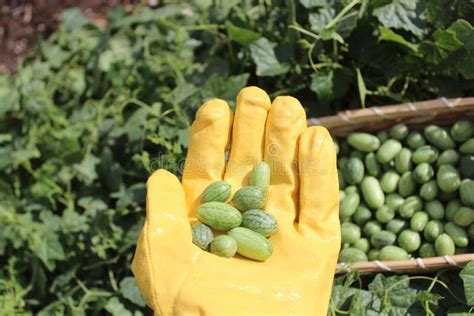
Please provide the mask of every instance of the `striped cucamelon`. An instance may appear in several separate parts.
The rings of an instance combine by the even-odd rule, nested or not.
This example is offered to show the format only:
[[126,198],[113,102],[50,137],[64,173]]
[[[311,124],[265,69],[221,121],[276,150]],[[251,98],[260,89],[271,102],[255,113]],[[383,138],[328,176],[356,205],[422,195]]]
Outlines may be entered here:
[[220,235],[213,240],[210,246],[211,253],[215,254],[221,257],[229,258],[234,256],[236,254],[237,248],[237,244],[234,238],[230,236],[224,235]]
[[267,212],[261,210],[255,209],[247,211],[242,214],[242,226],[252,230],[266,237],[268,237],[275,233],[277,229],[277,222],[274,216]]
[[249,185],[252,186],[256,186],[261,188],[264,193],[266,193],[270,185],[270,166],[265,162],[258,162],[254,167],[251,173],[249,181]]
[[197,213],[197,217],[199,221],[217,230],[222,231],[226,231],[239,226],[242,221],[242,216],[240,212],[236,209],[230,205],[225,203],[219,202],[208,202],[203,204],[198,208]]
[[207,226],[203,224],[197,224],[192,227],[192,242],[200,248],[204,250],[206,250],[211,242],[213,241],[213,234],[211,229]]
[[245,186],[238,190],[234,195],[232,201],[235,207],[241,211],[246,211],[252,209],[260,209],[264,205],[265,201],[265,193],[260,187],[256,186]]
[[259,261],[264,261],[270,257],[273,251],[272,245],[265,237],[260,234],[249,229],[244,227],[235,227],[227,233],[236,240],[237,246],[237,253],[248,258]]
[[210,202],[212,201],[221,202],[225,202],[229,199],[231,192],[231,185],[228,183],[224,181],[218,181],[209,185],[204,191],[202,195],[201,202],[202,203]]

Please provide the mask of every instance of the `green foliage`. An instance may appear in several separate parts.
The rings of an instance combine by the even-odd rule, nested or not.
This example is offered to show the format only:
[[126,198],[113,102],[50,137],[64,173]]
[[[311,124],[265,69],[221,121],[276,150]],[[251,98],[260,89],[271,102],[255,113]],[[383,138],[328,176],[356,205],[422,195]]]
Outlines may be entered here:
[[[163,167],[179,175],[187,145],[190,122],[200,104],[211,97],[224,98],[233,107],[238,90],[249,84],[260,86],[274,95],[289,94],[299,98],[307,108],[309,115],[323,115],[347,108],[433,98],[472,95],[474,84],[473,54],[473,6],[466,0],[418,1],[416,7],[409,1],[310,0],[290,1],[166,1],[157,11],[142,7],[134,16],[119,8],[109,11],[107,26],[103,29],[94,25],[76,9],[63,12],[61,26],[48,40],[40,41],[31,56],[24,61],[15,77],[0,76],[0,308],[4,314],[72,315],[87,314],[142,315],[148,313],[131,277],[130,266],[138,233],[143,223],[145,202],[145,180],[153,170]],[[366,294],[358,294],[361,301],[367,300]]]
[[460,273],[456,271],[441,271],[434,275],[423,276],[395,275],[387,275],[379,273],[374,276],[369,274],[361,274],[355,271],[335,278],[328,315],[441,315],[472,312],[474,308],[473,302],[474,294],[472,290],[472,280],[474,276],[474,262],[470,262]]
[[474,306],[474,262],[471,262],[461,271],[460,276],[463,281],[465,290],[465,294],[467,302],[469,305]]

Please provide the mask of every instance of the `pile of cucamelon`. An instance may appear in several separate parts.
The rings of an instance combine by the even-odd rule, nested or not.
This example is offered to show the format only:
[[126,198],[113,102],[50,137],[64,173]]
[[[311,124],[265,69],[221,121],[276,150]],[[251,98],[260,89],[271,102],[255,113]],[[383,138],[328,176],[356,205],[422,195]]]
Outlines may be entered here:
[[401,123],[393,126],[387,131],[381,131],[376,134],[357,132],[349,134],[345,140],[335,140],[336,150],[338,154],[338,173],[340,189],[340,213],[342,242],[343,246],[338,261],[348,263],[372,260],[403,260],[415,257],[423,258],[473,252],[474,240],[474,126],[470,120],[461,120],[450,126],[429,125],[419,130],[410,130],[407,125]]
[[[271,244],[267,238],[277,231],[277,222],[274,216],[262,210],[265,203],[266,193],[270,184],[270,169],[268,163],[260,162],[255,165],[250,175],[249,184],[236,191],[232,199],[232,205],[228,203],[232,190],[230,184],[224,181],[218,181],[209,185],[203,192],[200,205],[196,212],[197,218],[201,223],[192,226],[193,243],[204,250],[210,249],[213,254],[227,258],[232,257],[237,253],[248,258],[259,261],[264,261],[272,255],[273,249]],[[214,231],[219,232],[228,232],[214,238]]]

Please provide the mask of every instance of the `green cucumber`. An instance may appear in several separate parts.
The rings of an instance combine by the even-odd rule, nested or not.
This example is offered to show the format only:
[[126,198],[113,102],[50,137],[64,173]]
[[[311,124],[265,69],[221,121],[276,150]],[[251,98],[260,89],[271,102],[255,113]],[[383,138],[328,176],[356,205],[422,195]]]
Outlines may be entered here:
[[426,225],[424,229],[423,234],[426,240],[431,242],[435,240],[438,236],[444,232],[444,228],[442,223],[440,221],[436,220],[430,220]]
[[462,207],[454,214],[453,221],[454,223],[462,227],[467,227],[473,223],[474,223],[474,210],[468,207]]
[[400,177],[398,189],[399,194],[403,197],[406,197],[411,195],[414,194],[417,188],[417,184],[413,177],[412,172],[408,171],[408,172],[403,173],[401,177]]
[[339,170],[341,170],[342,173],[348,161],[348,158],[346,157],[342,157],[337,159],[337,166]]
[[271,256],[273,251],[271,243],[262,235],[244,227],[237,227],[230,230],[227,234],[234,238],[237,244],[237,253],[248,258],[259,261],[264,261]]
[[382,231],[375,232],[372,236],[371,234],[370,241],[371,245],[376,248],[381,248],[385,246],[394,244],[396,240],[396,235],[392,232],[384,230],[380,230]]
[[395,156],[399,153],[402,148],[402,146],[400,142],[396,140],[392,139],[389,139],[382,144],[378,150],[376,156],[377,160],[381,163],[384,164],[388,163],[395,158]]
[[371,176],[377,177],[380,173],[381,171],[381,167],[379,163],[376,158],[375,154],[374,153],[370,153],[366,155],[365,160],[365,167],[367,171],[367,173]]
[[434,201],[430,201],[426,202],[425,207],[426,212],[428,213],[431,219],[433,219],[440,220],[444,218],[445,214],[445,210],[443,205],[440,201],[436,200],[432,200]]
[[348,222],[341,224],[341,240],[342,244],[347,244],[345,243],[352,244],[354,243],[361,238],[361,233],[360,228],[356,225],[352,223]]
[[426,142],[423,136],[420,132],[416,131],[413,131],[409,133],[406,140],[408,145],[411,149],[415,150],[420,147],[426,145]]
[[389,133],[390,137],[392,138],[400,141],[406,138],[409,132],[409,130],[406,124],[400,123],[391,127]]
[[378,138],[368,133],[352,133],[347,137],[347,141],[351,146],[360,151],[367,152],[372,152],[378,149],[380,145],[380,142]]
[[261,210],[255,209],[247,211],[242,214],[242,226],[252,230],[263,235],[263,236],[268,237],[275,233],[277,230],[277,222],[274,216],[267,212]]
[[420,232],[423,231],[425,227],[429,220],[429,217],[427,213],[419,211],[420,212],[415,212],[415,213],[412,217],[410,223],[410,229],[416,232]]
[[358,193],[358,189],[357,186],[353,185],[349,186],[345,188],[345,193],[348,194]]
[[390,207],[392,207],[396,212],[403,203],[405,199],[400,195],[396,193],[391,193],[386,196],[386,199],[385,204]]
[[249,185],[252,186],[260,187],[264,193],[266,193],[270,185],[270,166],[265,162],[260,162],[256,164],[255,165],[250,175],[249,181]]
[[358,240],[353,244],[353,248],[359,249],[365,253],[367,253],[370,247],[369,241],[365,238],[362,238]]
[[386,226],[386,230],[390,231],[396,234],[400,233],[403,229],[407,227],[407,223],[403,220],[399,219],[394,219],[389,222],[388,222]]
[[459,192],[460,198],[463,204],[470,207],[474,207],[474,180],[466,179],[461,182],[459,189]]
[[398,173],[403,174],[404,172],[411,171],[412,169],[412,153],[409,149],[405,148],[402,148],[395,158],[395,168]]
[[339,201],[342,202],[342,201],[345,197],[346,194],[344,190],[340,190],[339,193]]
[[385,197],[379,182],[375,177],[369,176],[363,179],[361,185],[361,190],[365,201],[368,206],[372,208],[377,209],[383,205],[385,201]]
[[459,148],[460,153],[465,154],[474,154],[474,138],[470,138],[470,139],[463,143]]
[[383,174],[380,184],[382,189],[385,193],[391,193],[395,192],[398,186],[398,184],[400,176],[396,173],[392,171],[389,171]]
[[373,249],[369,250],[368,254],[368,258],[370,261],[374,261],[379,259],[379,255],[380,251],[379,249]]
[[386,246],[381,249],[378,257],[379,259],[384,261],[403,260],[408,260],[409,256],[407,252],[403,249],[399,247],[391,245],[387,246]]
[[217,202],[226,202],[229,198],[231,194],[231,185],[228,183],[224,181],[218,181],[213,183],[206,187],[202,195],[201,199],[201,203],[205,203],[214,201]]
[[364,176],[364,165],[360,159],[358,158],[350,158],[347,163],[344,170],[344,177],[347,183],[352,185],[357,184],[361,182]]
[[232,199],[232,203],[233,203],[235,207],[241,211],[246,211],[252,209],[260,209],[265,203],[265,193],[260,187],[256,186],[244,186],[235,193]]
[[427,163],[422,163],[418,165],[417,166],[413,172],[413,177],[415,181],[421,184],[428,182],[434,175],[434,171],[432,167]]
[[438,195],[439,191],[436,180],[432,180],[423,184],[420,189],[420,194],[419,192],[420,197],[426,201],[430,201],[435,199]]
[[447,131],[435,125],[429,125],[424,128],[424,135],[428,142],[432,144],[438,148],[444,150],[450,149],[454,149],[456,146],[455,142],[453,140]]
[[444,227],[444,231],[451,237],[454,243],[457,247],[465,247],[469,244],[469,240],[468,235],[465,230],[461,227],[451,222],[447,222]]
[[358,249],[350,247],[348,248],[342,249],[339,255],[339,262],[349,263],[362,262],[368,261],[367,255],[362,251]]
[[442,256],[446,256],[446,255],[450,256],[455,254],[455,246],[454,242],[450,236],[444,233],[443,233],[436,238],[435,243],[435,248],[437,255]]
[[351,193],[346,193],[345,198],[341,201],[340,206],[340,217],[343,218],[349,218],[356,211],[358,207],[360,202],[360,198],[358,193],[356,192],[349,192]]
[[416,196],[409,196],[400,207],[398,211],[399,211],[400,216],[403,218],[411,218],[415,212],[423,210],[422,209],[423,204],[420,198]]
[[393,219],[395,215],[395,211],[390,207],[386,205],[381,206],[383,207],[378,208],[375,215],[377,220],[381,223],[387,223]]
[[429,145],[425,145],[416,149],[414,153],[412,155],[412,160],[415,164],[426,163],[432,163],[436,161],[438,157],[439,153],[437,149]]
[[207,225],[216,230],[222,231],[226,231],[241,225],[242,220],[242,216],[240,212],[236,209],[230,205],[225,203],[219,202],[206,202],[208,203],[201,204],[197,210],[196,214],[199,221]]
[[341,190],[339,192],[339,201],[342,202],[342,201],[345,197],[346,193],[345,195],[345,191]]
[[359,207],[358,207],[353,215],[353,221],[360,226],[364,225],[364,224],[372,218],[372,214],[370,210],[364,205],[359,205]]
[[446,208],[445,216],[447,220],[451,221],[453,220],[456,213],[462,206],[460,201],[457,199],[455,199],[448,202]]
[[440,154],[436,162],[437,167],[447,164],[455,166],[458,164],[460,158],[459,155],[456,150],[451,149],[447,149]]
[[400,234],[397,241],[399,246],[403,249],[410,253],[415,251],[420,247],[421,243],[421,238],[419,233],[411,230],[405,230],[400,233]]
[[370,220],[364,225],[363,230],[364,235],[368,237],[372,236],[375,233],[382,230],[382,228],[381,224],[376,221],[372,220]]
[[192,227],[192,241],[195,245],[204,250],[206,250],[211,242],[212,242],[214,237],[213,236],[212,230],[207,226],[203,224],[197,224]]
[[461,120],[457,122],[451,127],[450,133],[452,138],[456,141],[462,143],[466,141],[470,138],[471,138],[474,133],[474,127],[471,121],[467,120]]
[[215,254],[221,257],[229,258],[234,256],[236,254],[237,250],[237,244],[235,240],[235,239],[230,236],[224,235],[222,235],[217,237],[212,241],[210,245],[210,249],[211,253]]
[[438,170],[436,177],[438,186],[441,191],[449,193],[456,191],[459,187],[461,183],[461,180],[458,172],[454,166],[448,165],[441,165]]
[[424,243],[420,246],[419,250],[419,254],[421,258],[428,258],[435,257],[436,255],[436,251],[432,243]]

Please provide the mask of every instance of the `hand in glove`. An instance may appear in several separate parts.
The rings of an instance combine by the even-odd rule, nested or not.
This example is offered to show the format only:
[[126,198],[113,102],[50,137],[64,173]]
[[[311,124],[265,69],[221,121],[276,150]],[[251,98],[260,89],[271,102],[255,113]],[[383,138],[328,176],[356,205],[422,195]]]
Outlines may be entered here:
[[[278,97],[272,102],[264,91],[253,86],[242,90],[238,96],[235,117],[224,100],[217,99],[206,102],[198,111],[191,129],[189,148],[182,183],[172,174],[164,170],[157,170],[147,181],[147,209],[146,220],[139,239],[132,267],[138,285],[148,305],[159,315],[326,315],[340,246],[338,182],[334,145],[328,131],[321,127],[307,127],[305,112],[297,99],[290,97]],[[195,222],[195,215],[203,190],[212,182],[224,180],[232,185],[233,192],[247,184],[248,176],[254,165],[263,160],[271,166],[271,181],[264,209],[275,216],[278,222],[278,230],[270,239],[273,246],[273,255],[263,263],[241,257],[223,258],[202,250],[193,244],[190,224]],[[224,157],[230,141],[231,146],[228,162]]]

